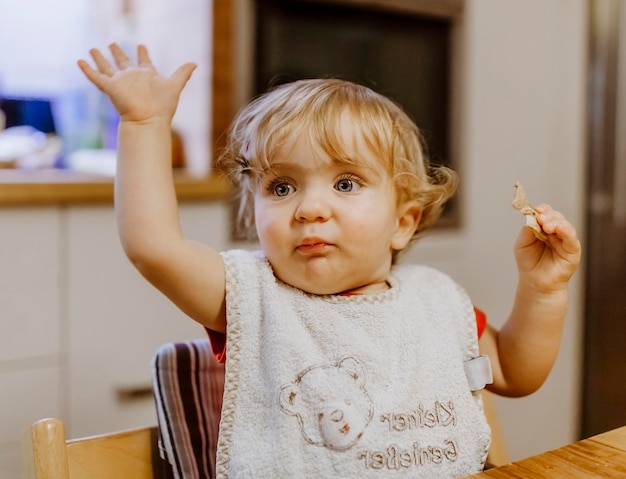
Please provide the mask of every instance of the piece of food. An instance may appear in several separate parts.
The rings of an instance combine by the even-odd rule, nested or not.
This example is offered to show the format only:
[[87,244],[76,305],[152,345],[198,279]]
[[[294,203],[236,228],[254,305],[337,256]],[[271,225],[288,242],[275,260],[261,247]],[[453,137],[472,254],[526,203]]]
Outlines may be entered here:
[[523,214],[525,218],[525,225],[530,228],[538,239],[545,241],[547,237],[536,220],[537,213],[533,206],[528,202],[525,191],[520,183],[516,181],[515,186],[515,194],[512,202],[512,206]]

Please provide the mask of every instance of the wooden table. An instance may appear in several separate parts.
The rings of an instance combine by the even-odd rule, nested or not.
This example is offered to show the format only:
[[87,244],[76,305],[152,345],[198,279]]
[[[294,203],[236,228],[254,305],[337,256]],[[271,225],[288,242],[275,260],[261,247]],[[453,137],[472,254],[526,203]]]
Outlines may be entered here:
[[505,479],[510,478],[522,479],[599,478],[626,478],[626,426],[624,426],[563,447],[476,474],[468,477],[480,479],[495,478]]

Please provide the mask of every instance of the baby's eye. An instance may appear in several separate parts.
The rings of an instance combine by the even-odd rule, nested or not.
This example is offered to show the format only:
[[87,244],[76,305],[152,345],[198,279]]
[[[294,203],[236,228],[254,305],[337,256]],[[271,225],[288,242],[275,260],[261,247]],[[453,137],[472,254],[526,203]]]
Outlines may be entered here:
[[283,197],[288,195],[294,192],[295,188],[291,184],[281,181],[270,184],[269,191],[274,195],[279,197]]
[[337,181],[335,185],[335,189],[340,192],[352,192],[356,191],[360,188],[360,184],[356,179],[352,178],[342,178]]

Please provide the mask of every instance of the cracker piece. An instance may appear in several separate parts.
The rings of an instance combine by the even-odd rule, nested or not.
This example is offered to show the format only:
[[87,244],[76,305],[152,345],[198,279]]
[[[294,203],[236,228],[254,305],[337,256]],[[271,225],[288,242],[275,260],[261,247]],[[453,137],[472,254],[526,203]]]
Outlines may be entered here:
[[532,205],[528,202],[525,191],[520,183],[516,181],[515,186],[515,191],[512,206],[523,214],[525,219],[525,226],[530,227],[537,239],[544,241],[548,238],[541,228],[536,219],[537,212]]

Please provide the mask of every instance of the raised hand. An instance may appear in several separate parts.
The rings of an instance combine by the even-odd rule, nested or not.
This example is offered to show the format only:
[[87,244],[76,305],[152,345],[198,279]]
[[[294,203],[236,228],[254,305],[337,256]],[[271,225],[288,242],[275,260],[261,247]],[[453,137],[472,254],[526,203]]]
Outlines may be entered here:
[[78,65],[88,79],[99,89],[107,95],[120,115],[122,121],[136,122],[165,121],[170,122],[176,110],[180,94],[190,77],[196,66],[192,63],[187,63],[181,66],[169,77],[161,76],[152,64],[147,49],[144,45],[139,45],[137,49],[137,65],[134,64],[117,44],[111,44],[109,48],[115,63],[114,67],[98,49],[91,49],[90,53],[97,69],[92,68],[86,60],[78,60]]

